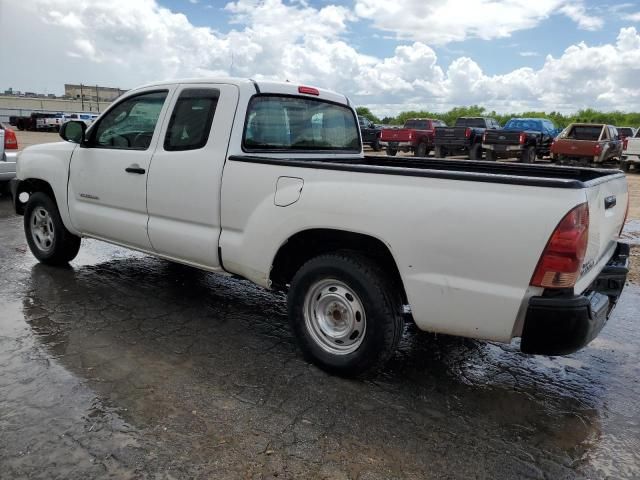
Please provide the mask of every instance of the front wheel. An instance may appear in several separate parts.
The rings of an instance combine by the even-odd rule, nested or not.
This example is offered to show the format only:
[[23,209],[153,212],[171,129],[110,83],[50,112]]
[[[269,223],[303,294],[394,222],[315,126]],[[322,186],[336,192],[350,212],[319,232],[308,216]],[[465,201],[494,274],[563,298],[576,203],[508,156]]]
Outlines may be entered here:
[[474,160],[481,160],[482,158],[482,145],[479,143],[474,143],[469,149],[469,159]]
[[487,149],[485,152],[485,157],[486,161],[495,161],[496,159],[496,157],[494,151],[492,150]]
[[67,230],[62,221],[56,204],[49,196],[41,192],[37,192],[30,196],[24,211],[24,225],[27,242],[32,253],[40,262],[51,265],[61,265],[67,263],[75,258],[80,248],[81,239]]
[[379,138],[376,138],[372,145],[372,149],[376,152],[378,152],[382,150],[382,147],[381,147]]
[[347,376],[356,376],[377,370],[388,360],[397,346],[403,331],[403,322],[400,297],[375,262],[358,253],[345,251],[318,256],[305,263],[295,275],[288,294],[288,313],[292,329],[305,358],[326,371]]

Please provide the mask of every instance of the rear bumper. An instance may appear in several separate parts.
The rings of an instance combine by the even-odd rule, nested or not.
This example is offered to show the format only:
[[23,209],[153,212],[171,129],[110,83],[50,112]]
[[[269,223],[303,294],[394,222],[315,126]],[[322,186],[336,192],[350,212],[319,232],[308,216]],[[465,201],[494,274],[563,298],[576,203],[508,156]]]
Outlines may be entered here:
[[410,142],[385,141],[384,141],[380,141],[380,145],[383,147],[388,147],[401,149],[412,148],[413,144]]
[[624,287],[628,271],[629,245],[619,243],[614,255],[591,286],[581,295],[546,297],[542,296],[532,297],[529,301],[520,347],[524,353],[549,355],[563,355],[575,352],[585,346],[598,335],[606,323]]
[[519,151],[523,150],[523,145],[509,145],[487,144],[482,144],[482,148],[486,150],[490,150],[498,152],[508,152]]

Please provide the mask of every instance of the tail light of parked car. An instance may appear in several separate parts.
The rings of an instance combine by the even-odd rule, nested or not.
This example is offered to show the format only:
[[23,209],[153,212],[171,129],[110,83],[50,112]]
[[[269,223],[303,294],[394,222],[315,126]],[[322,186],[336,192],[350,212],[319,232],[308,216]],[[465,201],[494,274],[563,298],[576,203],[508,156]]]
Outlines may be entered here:
[[412,140],[413,136],[413,132],[409,132],[408,137],[409,140]]
[[555,153],[555,150],[556,140],[554,139],[551,144],[550,149],[551,153]]
[[623,150],[626,151],[628,146],[628,139],[626,136],[623,141]]
[[546,288],[569,288],[574,286],[579,277],[588,242],[589,212],[587,203],[583,203],[571,210],[560,222],[552,234],[544,250],[531,280],[531,285]]
[[487,132],[485,131],[482,138],[483,139],[483,143],[486,143],[487,136]]
[[594,155],[596,156],[600,155],[602,151],[602,147],[601,144],[597,143],[596,143],[594,147]]
[[519,143],[520,145],[524,145],[526,143],[527,135],[526,133],[522,132],[521,132],[519,136]]
[[18,149],[18,145],[17,138],[15,132],[11,129],[6,129],[5,132],[4,142],[4,146],[5,150],[13,150]]
[[470,138],[471,136],[471,128],[466,128],[465,132],[465,136],[466,138]]

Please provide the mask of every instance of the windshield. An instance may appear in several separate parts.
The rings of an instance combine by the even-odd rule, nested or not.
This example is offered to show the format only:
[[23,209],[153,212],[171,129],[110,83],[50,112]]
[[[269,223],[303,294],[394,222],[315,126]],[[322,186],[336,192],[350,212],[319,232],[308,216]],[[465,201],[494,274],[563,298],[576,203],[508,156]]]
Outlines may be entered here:
[[618,127],[617,129],[619,136],[624,137],[629,137],[633,136],[633,132],[632,128],[628,127]]
[[512,119],[507,122],[504,127],[504,130],[528,131],[542,131],[542,126],[541,121],[537,120],[532,120]]
[[343,151],[359,153],[361,149],[358,123],[351,109],[345,106],[315,99],[272,95],[261,95],[253,98],[249,104],[243,142],[243,147],[248,150],[291,151]]

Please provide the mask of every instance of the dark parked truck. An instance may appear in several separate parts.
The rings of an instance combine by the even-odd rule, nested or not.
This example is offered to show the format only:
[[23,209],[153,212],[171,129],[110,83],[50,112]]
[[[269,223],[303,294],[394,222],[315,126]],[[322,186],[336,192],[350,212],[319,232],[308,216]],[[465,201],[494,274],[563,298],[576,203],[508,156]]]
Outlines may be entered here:
[[560,133],[553,143],[551,149],[552,158],[559,164],[579,164],[585,166],[602,166],[607,165],[616,166],[622,154],[622,142],[619,138],[616,128],[610,125],[576,123],[570,125]]
[[384,128],[381,132],[381,145],[386,148],[387,155],[395,156],[398,151],[408,152],[412,152],[419,157],[426,157],[434,146],[434,128],[447,125],[443,122],[435,119],[408,119],[402,128]]
[[366,117],[359,115],[358,119],[361,135],[363,145],[367,145],[371,147],[376,152],[381,150],[380,141],[381,129],[378,127]]
[[492,161],[501,158],[517,157],[522,163],[533,163],[536,157],[540,159],[550,154],[550,146],[559,131],[551,120],[536,118],[511,118],[501,130],[485,130],[482,147],[485,151],[486,160]]
[[434,139],[434,156],[437,158],[443,158],[449,155],[468,155],[470,159],[478,160],[482,159],[482,141],[484,133],[487,129],[499,129],[500,125],[495,119],[484,117],[461,117],[456,120],[454,127],[443,127],[439,126],[435,128]]

